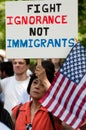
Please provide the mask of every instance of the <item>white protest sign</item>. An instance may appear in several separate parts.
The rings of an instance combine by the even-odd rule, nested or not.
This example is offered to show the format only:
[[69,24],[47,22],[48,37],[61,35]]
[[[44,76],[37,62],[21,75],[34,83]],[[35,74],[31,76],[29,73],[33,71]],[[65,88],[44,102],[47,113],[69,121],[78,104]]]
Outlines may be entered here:
[[74,37],[78,37],[78,14],[77,10],[78,10],[77,0],[57,0],[46,0],[42,1],[18,1],[6,2],[6,56],[9,58],[65,58],[69,52],[71,48],[75,45]]

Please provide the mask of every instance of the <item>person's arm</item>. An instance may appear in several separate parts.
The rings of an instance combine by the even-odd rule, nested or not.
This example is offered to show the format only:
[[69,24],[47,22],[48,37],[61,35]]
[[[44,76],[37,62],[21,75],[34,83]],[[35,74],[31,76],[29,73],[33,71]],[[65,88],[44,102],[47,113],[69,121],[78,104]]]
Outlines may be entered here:
[[37,76],[46,87],[46,90],[48,90],[48,88],[49,88],[51,84],[48,79],[44,68],[40,65],[37,65],[35,71],[36,76]]

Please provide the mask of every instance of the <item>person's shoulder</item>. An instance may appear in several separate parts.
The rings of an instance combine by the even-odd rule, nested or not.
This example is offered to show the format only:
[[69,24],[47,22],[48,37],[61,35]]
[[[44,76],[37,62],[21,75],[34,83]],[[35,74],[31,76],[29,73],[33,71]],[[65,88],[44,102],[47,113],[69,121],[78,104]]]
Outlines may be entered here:
[[27,102],[23,104],[21,108],[21,110],[27,110],[30,105],[31,102]]
[[13,111],[17,109],[20,108],[20,110],[25,110],[30,106],[30,102],[27,102],[23,104],[21,103],[12,108],[12,112]]
[[3,79],[1,79],[1,82],[10,80],[16,78],[13,76],[9,76],[11,77],[7,77]]
[[25,111],[30,107],[30,103],[32,102],[27,102],[23,104],[22,105],[20,108],[21,111]]
[[6,85],[14,80],[12,80],[13,76],[12,76],[8,77],[5,78],[0,80],[0,84],[3,88],[3,86],[8,86]]

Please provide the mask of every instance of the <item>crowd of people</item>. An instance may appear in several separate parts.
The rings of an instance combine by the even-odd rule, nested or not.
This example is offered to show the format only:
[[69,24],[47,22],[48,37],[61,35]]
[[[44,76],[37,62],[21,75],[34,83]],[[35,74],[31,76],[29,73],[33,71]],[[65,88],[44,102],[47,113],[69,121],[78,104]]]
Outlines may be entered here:
[[9,129],[14,130],[74,130],[69,126],[67,125],[59,119],[51,114],[48,110],[39,103],[39,101],[45,94],[50,86],[52,81],[53,81],[56,71],[57,72],[61,65],[62,61],[61,59],[52,59],[42,60],[41,63],[34,66],[34,71],[33,73],[30,69],[30,59],[11,59],[13,60],[4,62],[3,60],[1,61],[0,62],[0,124],[5,130],[4,125],[6,125],[7,130]]

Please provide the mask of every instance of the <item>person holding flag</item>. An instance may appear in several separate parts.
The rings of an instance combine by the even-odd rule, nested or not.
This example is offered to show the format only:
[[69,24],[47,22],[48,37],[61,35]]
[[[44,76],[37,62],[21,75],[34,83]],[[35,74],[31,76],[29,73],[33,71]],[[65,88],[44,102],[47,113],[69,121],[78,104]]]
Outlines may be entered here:
[[[12,118],[15,122],[15,130],[62,130],[62,126],[61,121],[57,118],[53,116],[52,115],[52,114],[47,111],[47,109],[40,104],[39,101],[45,94],[47,90],[47,86],[50,86],[50,84],[52,81],[54,77],[55,69],[54,65],[51,61],[45,60],[47,61],[42,61],[41,65],[38,65],[37,69],[36,70],[36,74],[33,74],[30,79],[30,82],[29,82],[27,91],[30,95],[32,99],[30,102],[26,102],[25,104],[19,105],[18,105],[12,109]],[[37,73],[38,77],[36,75]],[[39,76],[40,74],[40,78]]]

